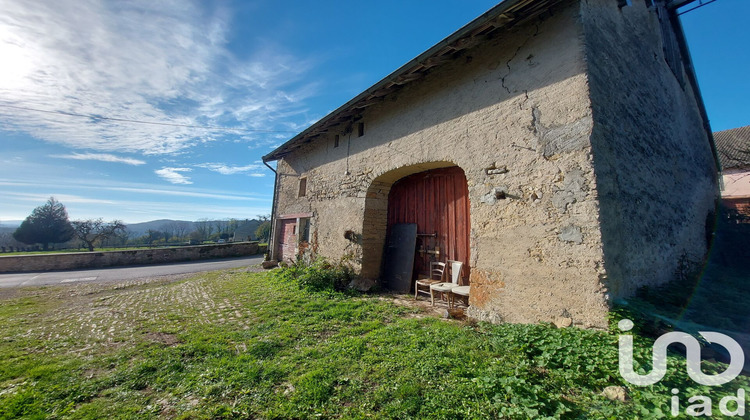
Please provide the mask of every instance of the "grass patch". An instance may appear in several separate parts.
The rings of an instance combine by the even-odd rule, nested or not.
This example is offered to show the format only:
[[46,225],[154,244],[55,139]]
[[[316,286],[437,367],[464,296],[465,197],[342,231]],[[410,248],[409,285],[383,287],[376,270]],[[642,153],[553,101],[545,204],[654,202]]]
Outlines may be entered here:
[[[21,289],[14,297],[0,302],[0,418],[384,418],[484,419],[489,418],[654,418],[668,415],[671,388],[685,389],[690,382],[684,371],[684,358],[672,356],[670,374],[656,386],[629,388],[629,402],[611,401],[599,395],[607,385],[626,385],[617,372],[617,336],[615,332],[557,329],[550,325],[505,325],[471,324],[412,315],[419,310],[396,305],[381,296],[346,296],[340,293],[316,292],[272,273],[225,272],[206,273],[187,280],[142,284]],[[690,385],[689,392],[718,398],[732,393],[737,386],[749,387],[745,377],[729,385],[711,390]],[[650,360],[650,342],[637,336],[638,360]]]
[[629,310],[640,313],[642,318],[655,317],[653,324],[663,324],[693,333],[702,330],[722,331],[744,333],[750,330],[750,307],[744,298],[750,294],[750,249],[747,244],[750,233],[750,222],[736,223],[738,216],[732,209],[721,208],[709,257],[701,267],[679,271],[675,281],[660,286],[640,289],[636,297],[628,300]]

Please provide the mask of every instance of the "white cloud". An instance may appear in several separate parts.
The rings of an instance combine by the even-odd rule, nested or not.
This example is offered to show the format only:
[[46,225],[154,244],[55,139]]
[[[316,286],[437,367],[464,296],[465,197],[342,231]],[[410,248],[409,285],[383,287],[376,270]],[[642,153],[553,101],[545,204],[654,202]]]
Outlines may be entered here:
[[251,218],[258,214],[267,214],[271,206],[271,195],[243,190],[237,191],[197,188],[190,185],[163,185],[95,179],[74,179],[63,181],[59,180],[7,179],[0,178],[0,196],[9,198],[1,210],[0,220],[22,220],[36,207],[43,204],[50,196],[54,196],[65,205],[71,219],[81,219],[102,217],[106,219],[121,219],[131,222],[151,220],[162,218],[194,220],[205,217],[212,218],[234,217],[239,218]]
[[270,201],[270,196],[266,194],[248,193],[240,193],[228,191],[195,189],[189,190],[184,188],[174,189],[169,189],[151,184],[133,183],[121,183],[107,181],[87,180],[70,180],[64,183],[57,183],[45,180],[41,182],[0,179],[0,186],[31,188],[43,188],[52,190],[56,190],[73,187],[78,190],[86,189],[110,192],[125,192],[154,195],[186,197],[218,199],[237,201]]
[[80,160],[94,160],[106,162],[123,163],[136,166],[145,164],[147,162],[132,158],[125,158],[116,156],[111,154],[91,153],[71,153],[73,154],[61,155],[50,155],[50,157],[56,158]]
[[[131,223],[141,222],[163,218],[186,220],[198,220],[204,218],[214,219],[231,218],[253,218],[260,214],[266,214],[270,212],[270,207],[260,206],[224,206],[205,204],[199,204],[188,206],[176,206],[175,203],[167,202],[147,202],[124,201],[117,204],[121,210],[117,213],[119,217]],[[24,218],[20,217],[19,220]]]
[[12,0],[3,4],[0,20],[0,57],[4,57],[0,72],[0,121],[8,129],[26,132],[38,138],[73,148],[109,152],[168,154],[178,152],[196,144],[239,133],[183,127],[129,123],[98,118],[74,117],[68,113],[134,120],[205,126],[231,126],[241,129],[267,130],[282,127],[289,118],[302,120],[305,111],[299,102],[314,91],[315,85],[294,86],[309,66],[305,61],[279,52],[279,48],[265,48],[249,53],[247,59],[237,59],[227,47],[229,13],[226,4],[185,1],[150,1],[114,2],[105,0],[41,1]]
[[110,200],[106,200],[84,197],[76,195],[60,194],[39,194],[23,193],[5,192],[4,196],[14,197],[15,200],[20,201],[39,203],[40,206],[52,196],[54,196],[56,200],[64,204],[72,203],[95,204],[113,204],[114,202]]
[[193,184],[189,177],[184,176],[179,172],[189,172],[193,170],[190,168],[168,168],[166,167],[159,170],[156,170],[155,173],[162,178],[174,184]]
[[210,170],[225,175],[231,175],[243,173],[253,172],[253,173],[248,174],[251,176],[259,176],[252,171],[256,171],[262,169],[261,165],[256,164],[252,164],[244,166],[230,166],[225,164],[219,163],[205,163],[196,165],[198,167]]

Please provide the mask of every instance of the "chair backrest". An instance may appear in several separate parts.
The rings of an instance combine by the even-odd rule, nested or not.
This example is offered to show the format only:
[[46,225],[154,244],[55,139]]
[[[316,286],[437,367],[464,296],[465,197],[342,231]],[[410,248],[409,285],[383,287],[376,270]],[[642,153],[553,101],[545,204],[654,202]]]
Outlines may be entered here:
[[459,261],[449,260],[450,265],[451,281],[454,284],[459,285],[461,276],[462,267],[463,263]]
[[446,264],[442,262],[430,262],[430,279],[437,280],[442,280],[444,275]]

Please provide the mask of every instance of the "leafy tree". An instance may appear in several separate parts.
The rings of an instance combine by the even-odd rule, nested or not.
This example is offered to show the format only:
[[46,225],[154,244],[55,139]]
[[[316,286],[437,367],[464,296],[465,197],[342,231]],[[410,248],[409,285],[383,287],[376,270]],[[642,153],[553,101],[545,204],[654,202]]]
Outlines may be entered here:
[[271,222],[267,220],[261,223],[256,229],[254,233],[256,237],[259,241],[267,243],[269,240],[271,229]]
[[228,221],[228,226],[226,232],[227,240],[229,237],[233,237],[236,231],[240,226],[241,222],[237,219],[231,217]]
[[128,228],[114,236],[111,240],[107,240],[106,242],[111,243],[122,246],[126,245],[131,238],[134,237],[134,233],[127,229]]
[[99,244],[109,238],[125,233],[126,227],[122,221],[118,220],[114,220],[108,223],[104,222],[102,218],[97,219],[79,220],[71,222],[78,239],[85,243],[90,251],[94,251],[94,245]]
[[152,245],[156,242],[162,239],[162,232],[152,229],[148,229],[145,235],[142,237],[145,243]]
[[200,242],[203,240],[202,237],[201,233],[199,231],[195,230],[189,234],[189,240],[192,242]]
[[31,245],[32,244],[41,243],[44,250],[49,250],[49,243],[63,243],[73,238],[74,232],[72,225],[69,221],[67,212],[64,205],[56,200],[54,197],[51,197],[45,204],[34,209],[31,214],[24,220],[19,228],[14,232],[13,237],[20,242]]

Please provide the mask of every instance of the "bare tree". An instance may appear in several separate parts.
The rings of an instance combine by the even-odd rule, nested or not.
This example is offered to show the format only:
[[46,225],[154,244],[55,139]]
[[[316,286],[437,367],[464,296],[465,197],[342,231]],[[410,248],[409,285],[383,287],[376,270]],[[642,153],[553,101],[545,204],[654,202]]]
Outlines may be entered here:
[[172,229],[175,236],[182,240],[188,235],[190,226],[190,222],[181,221],[177,221],[172,223]]
[[196,239],[201,240],[205,240],[209,238],[213,232],[214,227],[212,223],[207,219],[200,219],[195,222],[196,233],[197,231]]
[[123,222],[119,220],[114,220],[111,222],[104,222],[102,218],[97,219],[77,220],[71,223],[75,232],[76,237],[84,243],[88,247],[89,251],[94,251],[94,246],[98,245],[107,239],[118,235],[125,232],[126,228]]
[[122,246],[126,245],[129,239],[134,235],[126,229],[118,233],[113,236],[102,241],[102,246],[109,246],[113,245],[118,246]]
[[23,246],[24,244],[18,241],[13,237],[12,232],[0,232],[0,246],[7,249],[11,247],[17,248]]
[[213,221],[216,232],[219,236],[221,238],[226,239],[228,236],[227,232],[228,226],[228,220],[215,220]]
[[174,235],[174,228],[173,223],[166,223],[160,226],[159,230],[164,238],[165,242],[169,242],[170,240]]
[[222,234],[223,238],[225,235],[226,239],[234,238],[235,233],[239,227],[240,227],[241,223],[238,219],[232,218],[230,218],[227,222],[225,233]]

